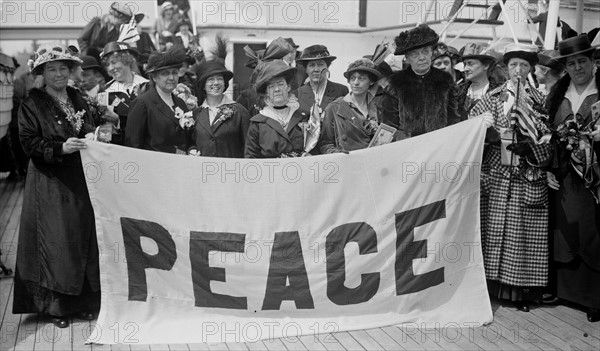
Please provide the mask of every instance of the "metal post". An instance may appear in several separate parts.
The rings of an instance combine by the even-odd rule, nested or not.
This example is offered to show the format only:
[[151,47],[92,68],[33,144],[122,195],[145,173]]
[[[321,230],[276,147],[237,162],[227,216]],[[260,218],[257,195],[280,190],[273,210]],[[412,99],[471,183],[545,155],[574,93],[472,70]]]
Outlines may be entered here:
[[583,25],[584,5],[584,0],[579,0],[577,1],[576,14],[576,29],[577,33],[582,33],[583,31]]
[[557,30],[558,14],[560,6],[560,1],[549,1],[549,6],[546,26],[547,26],[545,34],[544,47],[545,49],[550,50],[554,49],[555,45],[555,38],[557,34]]

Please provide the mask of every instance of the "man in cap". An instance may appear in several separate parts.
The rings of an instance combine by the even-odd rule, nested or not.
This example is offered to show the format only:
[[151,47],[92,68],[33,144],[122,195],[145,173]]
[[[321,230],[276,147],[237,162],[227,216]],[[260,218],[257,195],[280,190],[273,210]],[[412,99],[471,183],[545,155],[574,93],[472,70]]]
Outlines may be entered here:
[[143,19],[144,14],[134,14],[130,7],[126,4],[121,4],[118,2],[113,2],[109,9],[109,13],[92,19],[84,28],[78,40],[79,47],[82,54],[94,56],[95,51],[99,53],[106,44],[110,42],[117,41],[119,37],[120,25],[126,23],[130,22],[133,16],[138,23]]
[[422,25],[401,33],[395,39],[396,46],[395,55],[405,55],[406,60],[410,66],[405,70],[397,72],[390,77],[390,83],[382,100],[382,122],[399,129],[394,139],[398,140],[430,132],[447,126],[460,120],[457,110],[457,88],[451,76],[443,71],[431,66],[432,56],[432,46],[438,42],[439,36],[426,25]]

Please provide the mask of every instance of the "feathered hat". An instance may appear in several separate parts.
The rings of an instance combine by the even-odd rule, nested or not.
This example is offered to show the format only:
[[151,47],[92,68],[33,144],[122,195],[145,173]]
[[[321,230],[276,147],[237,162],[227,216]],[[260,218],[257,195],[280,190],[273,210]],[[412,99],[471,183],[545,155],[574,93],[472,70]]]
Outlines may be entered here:
[[216,36],[216,45],[210,52],[214,58],[209,61],[205,61],[199,65],[196,70],[196,91],[204,92],[204,87],[207,79],[211,76],[219,74],[223,75],[224,81],[225,81],[224,90],[227,90],[229,86],[229,82],[233,77],[233,73],[226,68],[225,61],[228,51],[228,39],[220,34]]
[[147,67],[145,73],[151,73],[156,72],[164,69],[171,68],[180,68],[186,59],[185,49],[179,46],[175,46],[165,52],[160,52],[156,51],[150,54],[148,58],[148,62]]
[[459,53],[462,61],[469,59],[475,59],[479,60],[483,62],[492,62],[496,61],[496,57],[489,54],[493,52],[489,52],[488,54],[487,45],[473,42],[471,42],[462,47]]
[[378,81],[382,75],[376,68],[375,64],[370,59],[364,58],[356,60],[349,65],[347,69],[343,74],[346,79],[350,79],[350,77],[353,73],[358,71],[371,73]]
[[439,38],[437,33],[425,24],[422,24],[417,27],[400,33],[394,40],[396,45],[395,55],[404,55],[408,52],[417,49],[428,46],[432,46],[438,42]]

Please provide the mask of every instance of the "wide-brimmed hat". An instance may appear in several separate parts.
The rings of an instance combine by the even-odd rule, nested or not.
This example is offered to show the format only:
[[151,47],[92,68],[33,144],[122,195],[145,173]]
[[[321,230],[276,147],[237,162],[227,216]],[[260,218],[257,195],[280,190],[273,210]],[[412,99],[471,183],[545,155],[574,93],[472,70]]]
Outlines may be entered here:
[[173,3],[169,1],[165,1],[161,6],[160,12],[161,16],[167,10],[172,9],[173,11],[174,7]]
[[42,44],[35,53],[34,58],[28,62],[32,75],[37,75],[41,74],[42,68],[46,63],[56,61],[68,61],[71,66],[79,66],[82,62],[70,48],[60,43],[56,43],[52,44]]
[[207,61],[198,66],[196,72],[197,80],[196,84],[197,88],[203,91],[206,81],[210,77],[216,75],[222,75],[224,79],[225,85],[224,91],[227,90],[229,86],[229,81],[233,78],[234,74],[229,70],[225,66],[222,60],[216,59],[217,60]]
[[520,58],[529,62],[532,67],[538,62],[538,58],[537,54],[538,48],[536,45],[528,44],[513,43],[505,46],[505,53],[503,56],[503,62],[508,65],[508,61],[512,58]]
[[538,53],[538,64],[544,66],[560,71],[564,70],[564,65],[555,58],[559,56],[559,52],[556,50],[545,50]]
[[130,46],[130,45],[124,42],[109,42],[104,46],[103,50],[100,54],[100,58],[103,59],[107,57],[116,52],[122,51],[126,51],[133,55],[136,59],[139,55],[138,51]]
[[101,66],[95,58],[91,56],[87,56],[86,55],[82,56],[79,57],[83,61],[82,62],[81,66],[82,70],[94,69],[100,73],[101,73],[103,77],[107,80],[111,79],[110,78],[105,68]]
[[175,46],[164,52],[157,52],[159,51],[152,52],[148,58],[147,67],[145,71],[147,73],[151,73],[170,68],[180,68],[183,64],[186,59],[185,49],[179,46]]
[[255,88],[258,93],[264,93],[266,89],[267,83],[272,79],[278,77],[283,77],[295,75],[297,69],[290,66],[281,59],[269,61],[267,62],[261,61],[255,69],[256,75],[256,79]]
[[130,22],[132,17],[134,17],[136,22],[138,23],[143,20],[145,15],[142,13],[134,14],[131,7],[126,4],[122,4],[118,2],[113,2],[110,7],[109,13],[120,20],[121,22],[126,23]]
[[376,68],[375,64],[370,59],[364,58],[356,60],[349,65],[347,69],[343,74],[346,79],[350,79],[350,77],[353,73],[358,71],[363,72],[367,72],[372,74],[376,77],[376,81],[380,79],[382,75]]
[[462,61],[469,59],[475,59],[479,60],[483,62],[492,62],[496,60],[496,57],[490,54],[487,49],[487,45],[473,42],[470,42],[463,46],[459,52]]
[[422,24],[417,27],[400,33],[394,40],[396,45],[395,55],[404,55],[408,52],[417,49],[428,46],[432,46],[438,42],[439,38],[437,33],[425,24]]
[[324,60],[328,65],[338,57],[332,56],[329,52],[326,46],[322,45],[313,45],[305,48],[302,52],[300,56],[296,61],[297,62],[306,65],[309,61],[316,60]]
[[554,59],[564,61],[568,57],[579,54],[583,54],[595,50],[597,46],[592,46],[590,42],[589,37],[585,34],[580,34],[580,35],[560,41],[558,44],[558,47],[560,56],[559,56]]

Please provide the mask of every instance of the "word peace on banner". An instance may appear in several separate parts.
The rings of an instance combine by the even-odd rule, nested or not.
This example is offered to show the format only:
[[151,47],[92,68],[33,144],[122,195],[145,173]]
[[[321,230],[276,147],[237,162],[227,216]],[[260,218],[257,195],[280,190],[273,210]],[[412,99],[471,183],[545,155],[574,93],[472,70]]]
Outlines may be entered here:
[[479,203],[479,175],[485,129],[481,121],[471,120],[438,131],[399,142],[345,154],[325,155],[292,159],[223,159],[164,154],[93,142],[81,153],[89,192],[95,213],[101,267],[102,303],[98,323],[87,341],[101,343],[159,343],[238,342],[412,323],[423,325],[481,325],[493,320],[487,293],[480,244]]

